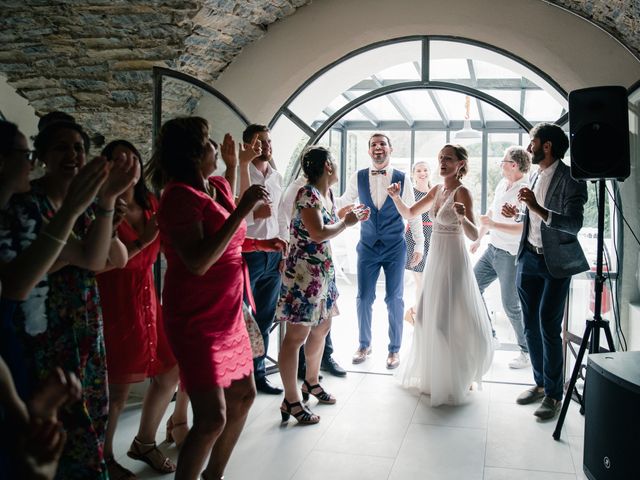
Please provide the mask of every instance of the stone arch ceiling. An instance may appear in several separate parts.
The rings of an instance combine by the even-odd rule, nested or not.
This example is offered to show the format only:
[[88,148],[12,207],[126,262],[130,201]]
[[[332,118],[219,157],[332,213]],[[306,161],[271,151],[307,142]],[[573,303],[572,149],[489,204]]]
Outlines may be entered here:
[[[161,65],[190,74],[206,82],[215,80],[245,46],[261,38],[271,24],[292,14],[311,0],[8,0],[0,0],[0,73],[41,114],[54,110],[63,110],[72,114],[93,133],[99,132],[109,139],[124,137],[148,148],[150,144],[152,92],[151,66]],[[552,0],[548,1],[588,19],[613,35],[640,60],[640,0]],[[185,112],[184,105],[175,107]]]

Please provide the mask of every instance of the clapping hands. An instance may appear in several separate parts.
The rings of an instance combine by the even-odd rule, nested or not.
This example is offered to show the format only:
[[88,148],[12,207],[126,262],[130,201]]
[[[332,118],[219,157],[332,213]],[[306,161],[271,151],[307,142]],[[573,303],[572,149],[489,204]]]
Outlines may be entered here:
[[268,192],[264,186],[256,184],[248,188],[243,195],[240,200],[237,207],[243,217],[247,216],[258,202],[263,202],[266,204],[271,205],[271,200]]

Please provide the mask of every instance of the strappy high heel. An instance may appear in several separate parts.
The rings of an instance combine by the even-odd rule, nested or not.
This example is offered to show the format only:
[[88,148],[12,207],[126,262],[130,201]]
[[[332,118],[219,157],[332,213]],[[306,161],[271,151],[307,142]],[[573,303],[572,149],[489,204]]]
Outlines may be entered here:
[[[280,407],[282,420],[283,423],[287,422],[292,414],[299,424],[304,425],[317,424],[320,420],[320,416],[315,414],[307,407],[298,402],[291,403],[287,400],[283,398],[283,402]],[[301,408],[298,412],[294,413],[293,410],[297,407]]]
[[171,415],[166,424],[166,442],[170,444],[174,442],[176,443],[176,447],[180,448],[185,439],[189,432],[188,422],[184,422],[174,423]]
[[[334,396],[326,392],[320,384],[310,385],[305,379],[301,388],[301,390],[303,399],[305,402],[309,400],[309,395],[312,395],[318,399],[319,403],[328,404],[335,404],[337,400]],[[316,390],[316,393],[313,392]]]

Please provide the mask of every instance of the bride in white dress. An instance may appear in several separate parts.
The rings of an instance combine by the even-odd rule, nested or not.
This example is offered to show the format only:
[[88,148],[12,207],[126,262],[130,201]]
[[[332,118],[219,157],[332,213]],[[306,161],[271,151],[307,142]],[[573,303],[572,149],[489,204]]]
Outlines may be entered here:
[[459,180],[467,173],[467,150],[458,145],[445,145],[439,154],[440,175],[445,182],[432,188],[427,195],[409,208],[400,197],[400,184],[393,184],[387,189],[398,210],[405,219],[412,218],[430,209],[433,226],[431,241],[423,276],[423,283],[417,309],[413,340],[408,358],[397,374],[404,387],[417,388],[420,392],[431,395],[431,406],[464,403],[468,398],[472,382],[480,383],[483,375],[490,367],[493,357],[490,322],[485,309],[465,244],[464,236],[475,241],[479,236],[474,220],[471,193]]

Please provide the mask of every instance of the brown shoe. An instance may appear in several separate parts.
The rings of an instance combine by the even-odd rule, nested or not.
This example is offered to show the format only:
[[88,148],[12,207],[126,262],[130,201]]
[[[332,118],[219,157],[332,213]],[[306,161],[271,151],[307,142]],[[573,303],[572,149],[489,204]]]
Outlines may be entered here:
[[386,361],[386,365],[387,369],[394,369],[398,367],[400,363],[399,355],[398,351],[393,353],[389,353]]
[[365,348],[359,348],[354,354],[352,358],[352,363],[355,364],[359,364],[364,362],[369,355],[371,355],[372,350],[370,346]]
[[544,388],[535,386],[526,390],[517,397],[516,402],[521,405],[531,404],[543,398],[544,396]]
[[541,420],[549,420],[554,418],[558,413],[562,405],[561,401],[552,398],[548,396],[544,396],[541,404],[538,408],[533,414]]

